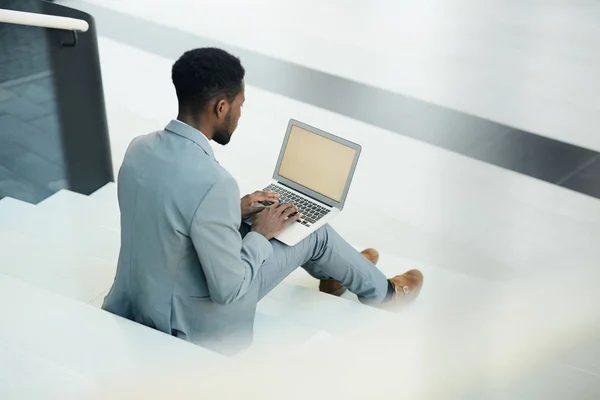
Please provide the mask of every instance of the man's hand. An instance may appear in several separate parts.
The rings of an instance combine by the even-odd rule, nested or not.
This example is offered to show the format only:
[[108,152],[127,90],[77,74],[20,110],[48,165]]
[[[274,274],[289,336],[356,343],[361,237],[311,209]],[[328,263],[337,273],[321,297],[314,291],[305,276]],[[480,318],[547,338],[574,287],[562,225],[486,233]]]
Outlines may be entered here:
[[270,240],[277,236],[285,227],[301,218],[301,215],[296,207],[291,203],[284,203],[262,208],[264,209],[256,216],[253,224],[251,230],[262,235],[267,239]]
[[256,205],[255,203],[270,202],[268,203],[278,204],[278,199],[280,195],[270,191],[257,191],[249,195],[244,196],[241,200],[241,210],[242,220],[245,220],[263,210],[265,206],[260,204]]

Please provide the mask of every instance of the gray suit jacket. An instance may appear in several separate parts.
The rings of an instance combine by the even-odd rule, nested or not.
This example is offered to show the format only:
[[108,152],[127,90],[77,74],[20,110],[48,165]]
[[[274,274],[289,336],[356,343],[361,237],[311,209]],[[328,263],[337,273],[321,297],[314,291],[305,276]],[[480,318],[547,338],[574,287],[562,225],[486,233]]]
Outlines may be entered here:
[[216,161],[208,139],[199,131],[175,119],[163,130],[134,139],[127,151],[118,178],[118,197],[121,214],[121,248],[115,281],[103,304],[103,309],[167,333],[223,352],[222,344],[236,341],[238,346],[247,346],[251,340],[258,285],[252,284],[260,267],[272,254],[272,245],[262,236],[252,232],[242,237],[240,230],[241,220],[240,195],[236,180]]

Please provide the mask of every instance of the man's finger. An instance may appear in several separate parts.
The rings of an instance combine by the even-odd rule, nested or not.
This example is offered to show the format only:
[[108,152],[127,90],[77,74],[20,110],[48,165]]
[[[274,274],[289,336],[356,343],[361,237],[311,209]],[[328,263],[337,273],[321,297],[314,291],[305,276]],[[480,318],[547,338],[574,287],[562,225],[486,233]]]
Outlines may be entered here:
[[257,192],[250,195],[250,198],[252,203],[263,202],[267,200],[266,196],[263,195]]
[[294,215],[290,216],[287,220],[284,221],[285,225],[288,225],[299,220],[302,216],[299,212]]
[[298,213],[298,208],[292,205],[291,207],[282,212],[282,216],[285,218],[286,218],[295,213]]
[[281,196],[278,194],[273,192],[265,191],[257,191],[252,194],[252,201],[255,202],[261,202],[268,201],[273,203]]
[[267,207],[263,205],[256,205],[258,206],[254,206],[250,207],[249,214],[254,214],[258,213],[262,211]]
[[285,213],[289,208],[294,207],[293,203],[284,203],[277,205],[277,208],[283,213]]
[[266,200],[267,201],[273,202],[280,198],[280,195],[274,192],[264,191],[266,192],[261,192],[260,195],[264,197]]

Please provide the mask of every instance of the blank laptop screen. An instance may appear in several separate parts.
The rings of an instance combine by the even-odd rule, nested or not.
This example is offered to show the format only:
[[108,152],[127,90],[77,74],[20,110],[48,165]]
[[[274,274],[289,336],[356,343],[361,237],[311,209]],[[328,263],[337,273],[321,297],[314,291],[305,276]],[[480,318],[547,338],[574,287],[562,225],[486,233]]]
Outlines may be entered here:
[[338,202],[342,199],[345,187],[351,171],[355,155],[357,150],[294,125],[291,130],[278,173],[281,176],[300,185],[304,186],[320,194]]

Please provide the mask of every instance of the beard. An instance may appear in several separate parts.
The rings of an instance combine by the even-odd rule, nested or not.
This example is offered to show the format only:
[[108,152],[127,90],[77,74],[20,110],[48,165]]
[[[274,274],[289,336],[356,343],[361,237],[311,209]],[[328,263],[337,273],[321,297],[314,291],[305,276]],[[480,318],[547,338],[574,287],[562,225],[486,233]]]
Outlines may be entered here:
[[223,124],[214,131],[213,140],[217,143],[223,146],[227,145],[230,141],[234,130],[232,122],[231,113],[231,108],[225,117]]

